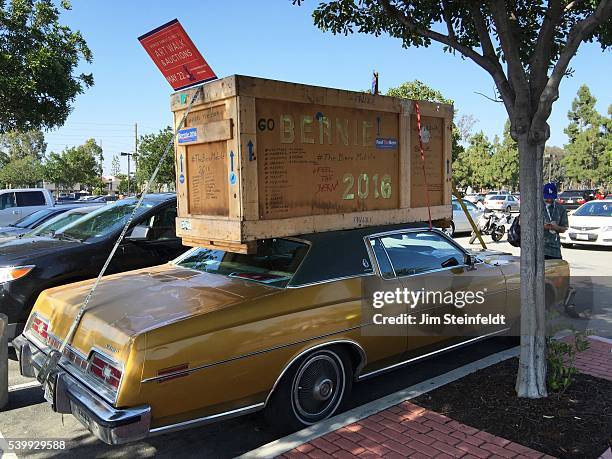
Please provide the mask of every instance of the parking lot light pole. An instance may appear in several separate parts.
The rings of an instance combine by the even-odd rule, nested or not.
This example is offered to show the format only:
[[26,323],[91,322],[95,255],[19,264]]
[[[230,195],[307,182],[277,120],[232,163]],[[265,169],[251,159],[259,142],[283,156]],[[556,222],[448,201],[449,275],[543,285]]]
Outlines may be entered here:
[[128,184],[128,188],[127,193],[129,197],[130,192],[130,188],[131,174],[130,175],[131,167],[130,169],[131,158],[138,156],[134,153],[126,152],[121,152],[120,155],[122,156],[126,156],[128,161],[127,176]]

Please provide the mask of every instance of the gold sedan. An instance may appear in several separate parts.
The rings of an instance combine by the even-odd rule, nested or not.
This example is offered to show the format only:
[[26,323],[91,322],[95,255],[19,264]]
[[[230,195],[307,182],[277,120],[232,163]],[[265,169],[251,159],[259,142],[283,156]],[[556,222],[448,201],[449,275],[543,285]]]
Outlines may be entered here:
[[[74,414],[95,436],[112,445],[132,441],[154,434],[203,424],[264,409],[269,419],[286,428],[297,429],[332,416],[349,394],[353,382],[488,336],[517,333],[519,304],[518,257],[500,253],[470,254],[441,232],[412,225],[397,225],[258,241],[257,254],[247,255],[200,248],[191,250],[170,264],[104,277],[56,369],[44,384],[46,398],[57,412]],[[38,298],[23,334],[13,341],[18,352],[22,375],[36,377],[51,350],[60,347],[93,280],[45,290]],[[556,302],[562,301],[567,291],[569,271],[566,261],[547,261],[548,296]]]

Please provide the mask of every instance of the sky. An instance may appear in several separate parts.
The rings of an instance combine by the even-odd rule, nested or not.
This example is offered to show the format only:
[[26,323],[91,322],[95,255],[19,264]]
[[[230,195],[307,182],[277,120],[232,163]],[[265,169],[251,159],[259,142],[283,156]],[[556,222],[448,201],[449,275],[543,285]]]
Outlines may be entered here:
[[[373,69],[379,72],[381,93],[406,81],[418,79],[454,100],[457,115],[472,115],[477,121],[473,130],[483,130],[490,138],[502,134],[506,115],[502,105],[488,100],[476,92],[494,97],[494,85],[490,76],[473,62],[445,53],[437,43],[428,48],[403,49],[398,39],[355,34],[345,37],[322,32],[314,26],[311,14],[319,0],[306,0],[301,7],[293,6],[291,0],[223,0],[183,0],[179,2],[152,0],[72,0],[72,10],[62,12],[62,22],[81,32],[93,53],[93,63],[79,66],[79,72],[93,73],[95,85],[76,98],[73,111],[63,127],[47,133],[48,153],[81,143],[92,137],[102,144],[105,158],[104,173],[109,174],[113,155],[134,150],[134,124],[138,123],[138,134],[157,132],[172,121],[169,103],[172,90],[138,42],[137,37],[175,18],[179,20],[218,77],[239,74],[357,91],[370,88]],[[562,146],[568,140],[562,130],[568,124],[567,113],[580,85],[586,84],[597,99],[597,109],[604,114],[611,103],[610,78],[612,74],[612,53],[602,51],[597,44],[583,44],[572,62],[573,76],[563,80],[560,87],[560,98],[554,105],[550,119],[551,135],[548,145]],[[127,173],[127,158],[121,159],[122,172]]]

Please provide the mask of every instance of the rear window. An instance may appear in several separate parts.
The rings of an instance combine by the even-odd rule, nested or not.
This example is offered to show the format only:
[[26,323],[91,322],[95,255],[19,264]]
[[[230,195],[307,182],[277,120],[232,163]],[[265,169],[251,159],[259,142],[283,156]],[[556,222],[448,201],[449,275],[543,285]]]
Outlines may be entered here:
[[39,210],[25,217],[14,224],[15,227],[22,228],[31,228],[58,213],[61,212],[53,208],[48,208]]
[[583,196],[587,193],[584,191],[564,191],[559,194],[559,197],[567,198],[572,197],[585,197]]
[[302,262],[309,248],[308,244],[302,242],[286,239],[269,239],[257,241],[257,252],[253,254],[244,254],[201,248],[189,253],[178,261],[177,265],[204,272],[222,275],[228,277],[284,288],[289,282]]
[[42,192],[38,191],[33,191],[29,192],[16,192],[17,206],[21,207],[38,206],[45,205],[46,203],[45,198]]
[[502,201],[506,199],[506,195],[494,195],[489,198],[489,200],[502,200]]

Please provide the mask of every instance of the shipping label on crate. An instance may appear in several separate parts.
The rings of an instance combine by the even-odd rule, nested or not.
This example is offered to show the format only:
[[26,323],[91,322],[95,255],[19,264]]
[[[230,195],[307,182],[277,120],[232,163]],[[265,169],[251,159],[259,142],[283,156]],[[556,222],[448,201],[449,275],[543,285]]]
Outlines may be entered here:
[[273,100],[257,99],[256,108],[258,152],[257,159],[260,218],[270,219],[398,208],[399,117],[397,113],[307,104]]
[[197,214],[223,216],[228,215],[228,175],[226,142],[214,142],[188,146],[187,151],[187,161],[188,200],[189,214]]

